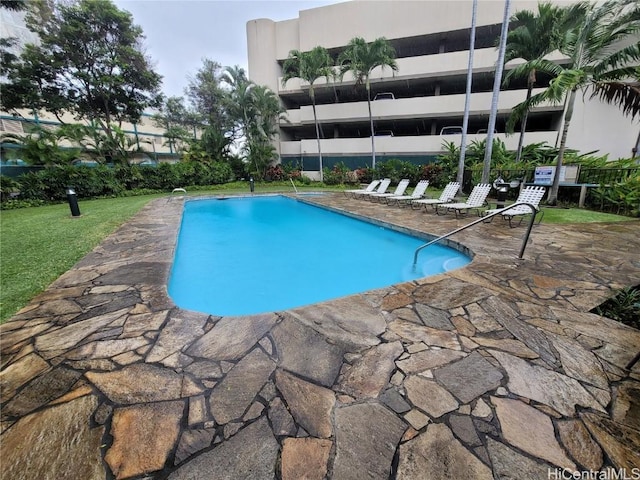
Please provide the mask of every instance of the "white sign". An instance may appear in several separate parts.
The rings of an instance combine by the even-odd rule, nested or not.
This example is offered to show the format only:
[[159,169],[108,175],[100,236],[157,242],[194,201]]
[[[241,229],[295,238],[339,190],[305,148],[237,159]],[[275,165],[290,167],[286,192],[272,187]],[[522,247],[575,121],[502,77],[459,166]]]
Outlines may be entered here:
[[552,185],[555,172],[555,166],[538,166],[535,170],[534,183],[541,185]]

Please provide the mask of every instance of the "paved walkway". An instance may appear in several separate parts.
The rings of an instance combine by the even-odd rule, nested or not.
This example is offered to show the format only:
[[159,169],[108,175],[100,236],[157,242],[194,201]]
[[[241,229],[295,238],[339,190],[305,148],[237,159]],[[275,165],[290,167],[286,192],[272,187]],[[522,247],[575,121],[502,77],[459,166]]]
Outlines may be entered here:
[[[290,479],[561,479],[560,469],[575,471],[640,468],[640,366],[629,372],[624,367],[640,349],[640,332],[588,312],[621,286],[640,284],[640,222],[535,227],[524,260],[515,259],[525,228],[510,229],[498,219],[454,236],[476,254],[471,265],[449,273],[294,310],[247,317],[214,317],[175,308],[165,291],[182,205],[179,199],[159,199],[150,204],[1,328],[2,479]],[[303,198],[406,228],[441,234],[469,221],[344,198],[340,193]]]

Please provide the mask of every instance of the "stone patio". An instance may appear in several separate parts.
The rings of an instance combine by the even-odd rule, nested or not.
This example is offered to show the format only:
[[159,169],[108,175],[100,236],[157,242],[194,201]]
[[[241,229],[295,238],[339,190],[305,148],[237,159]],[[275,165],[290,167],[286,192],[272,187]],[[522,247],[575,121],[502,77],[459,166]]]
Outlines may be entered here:
[[[621,287],[640,283],[640,222],[535,226],[523,260],[516,258],[526,228],[511,229],[498,218],[452,237],[475,253],[472,264],[448,273],[293,310],[245,317],[217,317],[178,309],[165,292],[182,208],[180,198],[162,198],[151,203],[1,327],[1,475],[3,479],[322,479],[561,479],[561,470],[631,472],[640,467],[640,364],[630,371],[624,368],[640,349],[640,332],[588,312]],[[307,201],[413,231],[443,234],[471,220],[345,198],[342,193],[301,197]]]

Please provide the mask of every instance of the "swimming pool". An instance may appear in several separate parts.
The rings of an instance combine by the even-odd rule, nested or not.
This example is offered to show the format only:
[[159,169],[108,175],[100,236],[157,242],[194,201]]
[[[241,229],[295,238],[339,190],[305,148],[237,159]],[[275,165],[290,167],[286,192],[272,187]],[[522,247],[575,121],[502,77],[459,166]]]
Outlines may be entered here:
[[425,240],[282,196],[270,196],[196,200],[186,202],[168,287],[169,294],[178,307],[218,315],[245,315],[284,310],[391,285],[461,267],[470,261],[469,257],[451,248],[434,245],[425,250],[416,269],[412,267],[413,253]]

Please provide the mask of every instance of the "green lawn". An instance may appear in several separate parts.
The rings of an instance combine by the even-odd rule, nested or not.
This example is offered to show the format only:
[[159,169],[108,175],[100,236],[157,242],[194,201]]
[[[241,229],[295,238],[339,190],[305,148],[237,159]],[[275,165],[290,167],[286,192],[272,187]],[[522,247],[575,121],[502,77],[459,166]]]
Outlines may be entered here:
[[[31,298],[39,293],[139,210],[149,201],[163,195],[146,195],[146,196],[93,200],[80,200],[81,217],[71,219],[69,206],[65,204],[1,211],[0,216],[0,324],[29,302]],[[543,223],[613,222],[633,219],[616,215],[577,209],[545,208]],[[189,189],[189,195],[200,195],[226,193],[249,193],[247,182],[236,182],[228,185],[200,190]],[[255,189],[255,193],[293,191],[289,182],[280,182],[266,185],[258,184]],[[297,188],[302,191],[331,190],[315,184]]]
[[101,242],[105,237],[117,229],[156,195],[96,200],[80,200],[79,204],[82,216],[72,219],[68,204],[61,204],[4,211],[0,211],[0,322],[4,321],[25,305],[34,296],[42,291],[52,282]]

